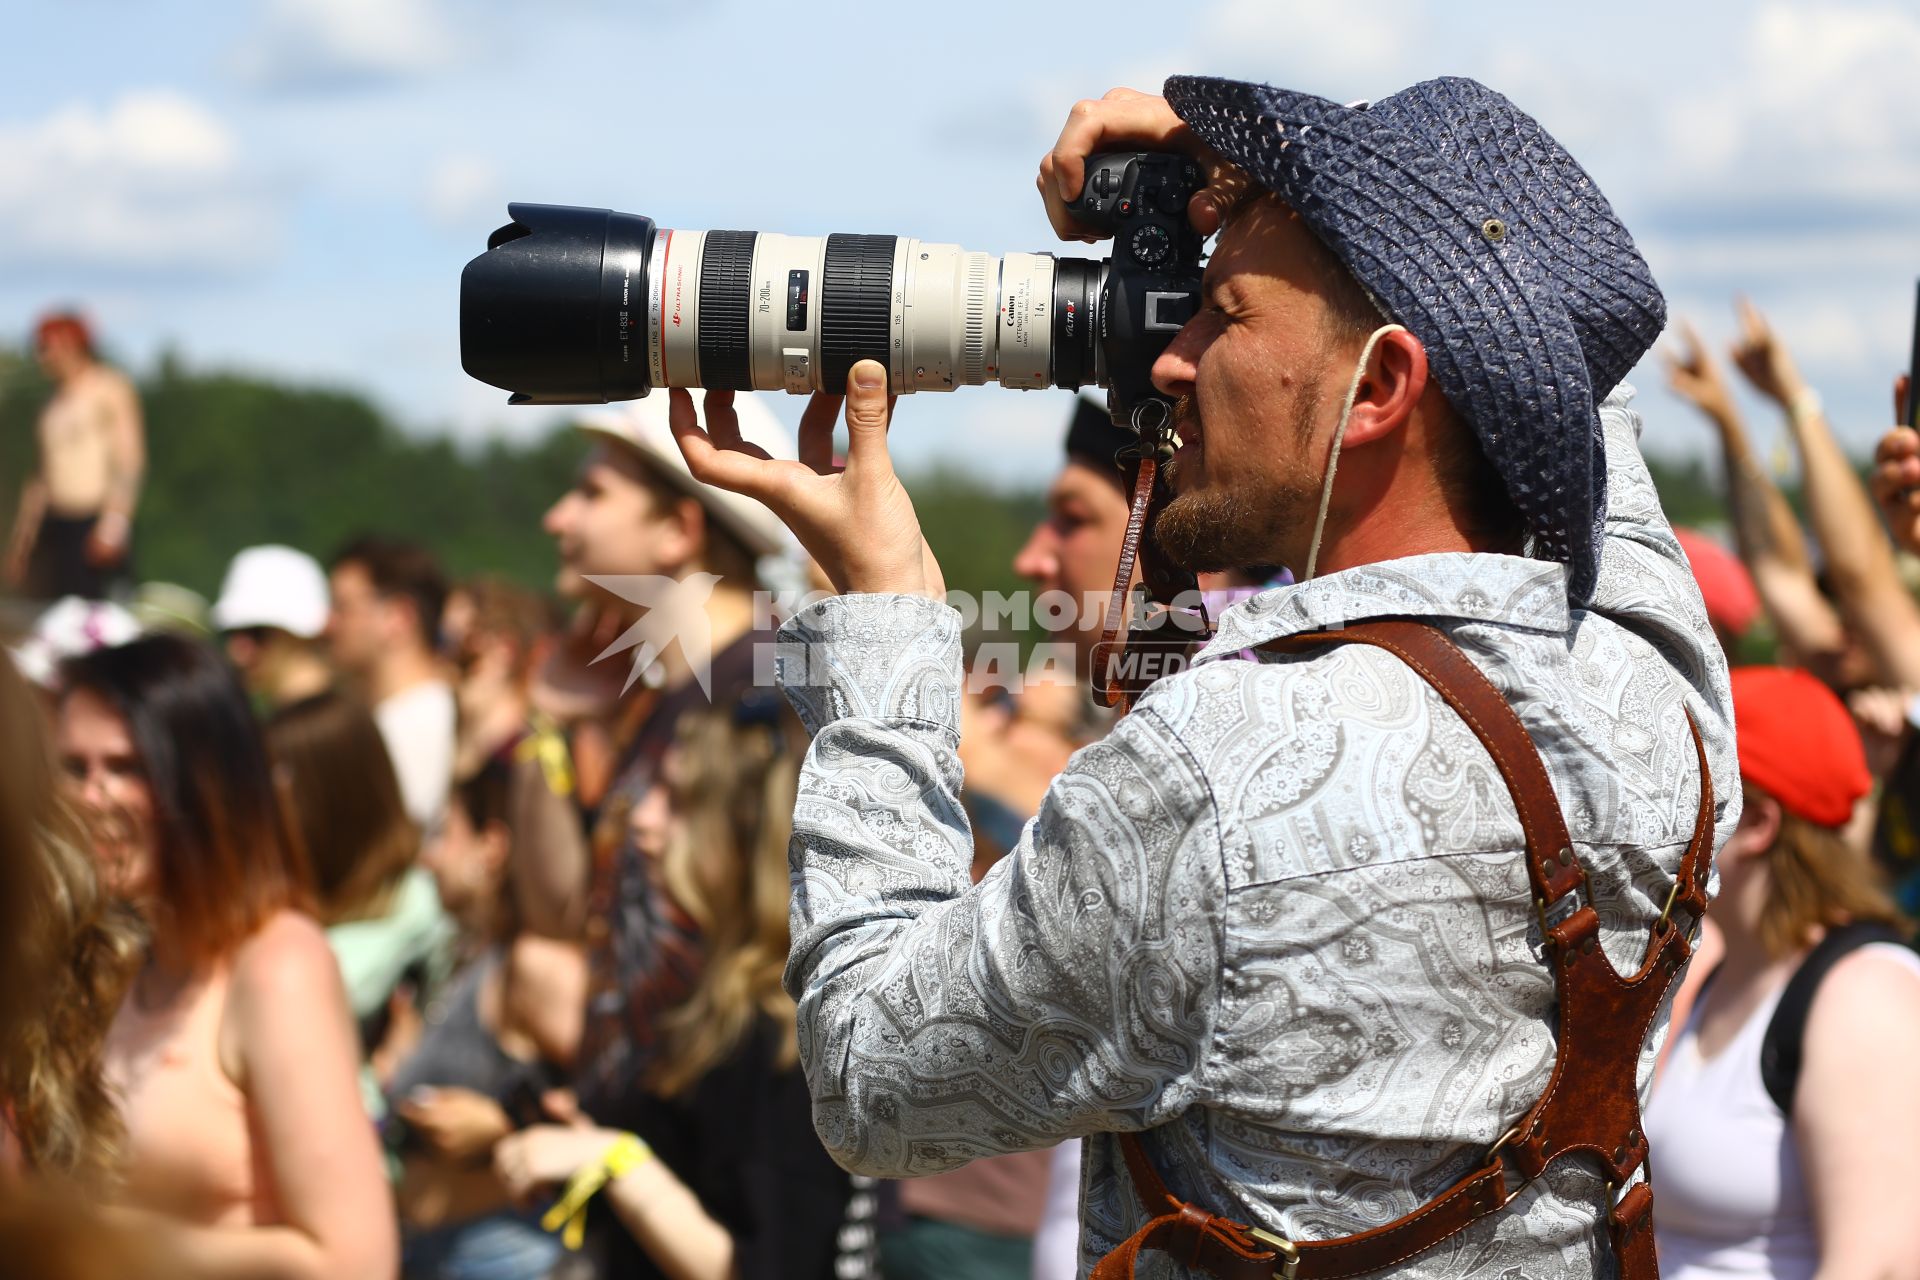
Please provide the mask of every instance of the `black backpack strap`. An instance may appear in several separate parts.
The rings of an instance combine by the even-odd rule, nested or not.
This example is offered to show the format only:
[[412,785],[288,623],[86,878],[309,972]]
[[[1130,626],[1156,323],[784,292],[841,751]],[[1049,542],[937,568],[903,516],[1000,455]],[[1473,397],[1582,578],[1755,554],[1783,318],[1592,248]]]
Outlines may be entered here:
[[1809,952],[1788,983],[1765,1032],[1761,1052],[1761,1074],[1767,1092],[1783,1115],[1791,1118],[1795,1092],[1802,1065],[1804,1035],[1812,1004],[1827,973],[1844,957],[1866,945],[1888,942],[1905,945],[1909,939],[1894,926],[1878,922],[1858,922],[1830,928],[1820,942]]

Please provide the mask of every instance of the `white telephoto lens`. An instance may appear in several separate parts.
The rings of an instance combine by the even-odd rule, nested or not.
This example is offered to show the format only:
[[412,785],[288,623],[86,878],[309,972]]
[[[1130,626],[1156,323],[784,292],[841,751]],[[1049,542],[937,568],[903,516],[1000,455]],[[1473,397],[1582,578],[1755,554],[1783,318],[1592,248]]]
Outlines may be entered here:
[[[1078,385],[1095,374],[1093,361],[1078,361],[1069,382],[1054,368],[1056,261],[1051,255],[1018,253],[1003,257],[910,238],[844,235],[820,237],[729,231],[690,231],[659,228],[647,262],[646,328],[648,368],[652,385],[842,393],[852,364],[863,357],[885,362],[895,394],[997,382],[1020,389]],[[1076,354],[1090,330],[1084,299],[1066,327]]]

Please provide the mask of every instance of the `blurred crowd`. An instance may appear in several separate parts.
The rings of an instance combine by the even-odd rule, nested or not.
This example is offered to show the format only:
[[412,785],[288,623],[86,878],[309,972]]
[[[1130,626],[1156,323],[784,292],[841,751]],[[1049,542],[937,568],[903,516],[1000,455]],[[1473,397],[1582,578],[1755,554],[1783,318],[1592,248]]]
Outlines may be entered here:
[[[132,385],[98,359],[84,321],[62,313],[39,326],[35,348],[54,385],[9,546],[0,698],[0,1169],[0,1275],[559,1277],[1071,1277],[1075,1263],[1078,1146],[989,1158],[932,1178],[878,1185],[838,1170],[815,1137],[787,992],[788,838],[804,736],[767,676],[773,624],[758,596],[807,572],[769,512],[691,481],[656,397],[582,422],[580,470],[544,518],[560,567],[548,591],[491,578],[450,581],[429,549],[372,533],[334,549],[240,548],[215,599],[138,579],[137,512],[146,445]],[[1678,531],[1731,661],[1746,801],[1649,1110],[1663,1260],[1671,1276],[1848,1274],[1844,1252],[1875,1227],[1853,1185],[1914,1138],[1854,1118],[1920,1055],[1919,985],[1904,914],[1920,904],[1920,438],[1895,429],[1863,479],[1766,319],[1743,305],[1740,338],[1724,362],[1684,326],[1667,358],[1672,387],[1718,430],[1728,494],[1723,528]],[[1014,848],[1054,774],[1109,723],[1086,694],[1099,616],[1064,633],[1075,677],[970,699],[961,742],[979,877]],[[1035,588],[1082,600],[1108,587],[1128,521],[1128,495],[1113,459],[1128,437],[1081,402],[1038,523],[1012,567]],[[1729,364],[1778,410],[1798,457],[1797,510],[1735,407]],[[1204,582],[1212,609],[1290,579],[1281,567],[1254,566]],[[794,448],[770,413],[742,399],[742,434],[780,457]]]

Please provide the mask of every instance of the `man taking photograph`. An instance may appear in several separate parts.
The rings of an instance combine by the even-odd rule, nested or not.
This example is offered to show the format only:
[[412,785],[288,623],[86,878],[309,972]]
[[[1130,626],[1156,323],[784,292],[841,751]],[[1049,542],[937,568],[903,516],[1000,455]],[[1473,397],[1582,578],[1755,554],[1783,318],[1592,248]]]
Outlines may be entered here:
[[[819,398],[804,420],[798,465],[730,449],[726,394],[708,394],[704,432],[686,392],[674,391],[674,425],[695,476],[761,498],[790,524],[841,593],[790,621],[782,678],[814,736],[796,810],[792,990],[820,1136],[844,1166],[906,1176],[1086,1134],[1082,1268],[1125,1246],[1100,1274],[1223,1273],[1222,1218],[1262,1229],[1270,1249],[1231,1275],[1291,1274],[1294,1249],[1383,1227],[1490,1165],[1546,1090],[1556,1062],[1555,965],[1595,951],[1632,975],[1656,927],[1691,929],[1707,844],[1725,840],[1740,811],[1725,663],[1640,457],[1622,377],[1661,331],[1665,303],[1629,236],[1578,164],[1526,114],[1474,81],[1440,79],[1352,108],[1258,84],[1176,76],[1162,99],[1122,90],[1076,106],[1039,179],[1057,232],[1085,235],[1066,213],[1089,154],[1126,145],[1183,149],[1208,161],[1215,181],[1188,209],[1197,230],[1219,233],[1200,307],[1153,368],[1156,386],[1180,404],[1174,490],[1154,536],[1192,571],[1282,563],[1303,579],[1230,609],[1192,669],[1156,683],[1105,740],[1076,754],[1014,851],[975,887],[958,768],[959,625],[885,448],[889,409],[881,366],[862,361],[848,378],[846,468],[828,465],[836,399]],[[1340,1272],[1303,1258],[1299,1275],[1610,1275],[1604,1225],[1622,1193],[1579,1159],[1513,1177],[1453,1235]],[[1585,868],[1580,889],[1535,905],[1538,845],[1482,736],[1403,659],[1373,645],[1299,641],[1385,617],[1429,625],[1459,647],[1537,747],[1552,794],[1571,834],[1558,865]],[[1644,1090],[1663,1023],[1637,1057]]]

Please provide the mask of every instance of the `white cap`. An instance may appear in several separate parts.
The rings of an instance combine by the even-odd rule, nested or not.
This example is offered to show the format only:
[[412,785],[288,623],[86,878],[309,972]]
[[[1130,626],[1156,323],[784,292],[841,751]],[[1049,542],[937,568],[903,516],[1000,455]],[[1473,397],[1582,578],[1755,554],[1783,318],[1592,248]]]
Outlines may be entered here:
[[[761,503],[726,490],[700,483],[691,475],[668,424],[668,395],[663,389],[641,399],[583,415],[578,424],[583,431],[615,440],[639,452],[657,471],[697,500],[757,557],[787,551],[792,542],[783,523]],[[749,394],[736,397],[734,405],[742,441],[763,448],[774,459],[797,460],[796,439],[762,402]],[[706,425],[702,397],[695,397],[696,416],[703,429]]]
[[233,558],[210,616],[215,629],[224,631],[252,627],[274,627],[306,640],[316,638],[324,631],[330,610],[330,598],[326,575],[314,558],[294,548],[280,545],[263,545],[244,549]]
[[124,608],[111,602],[93,601],[69,595],[52,605],[39,617],[30,636],[12,651],[17,667],[25,677],[43,686],[51,687],[60,663],[65,659],[131,642],[143,632],[139,622]]

